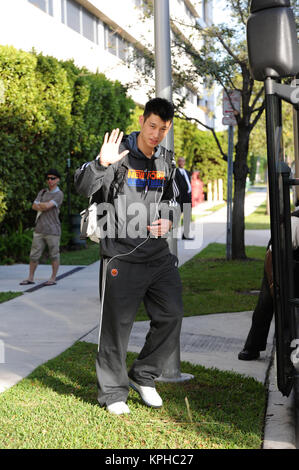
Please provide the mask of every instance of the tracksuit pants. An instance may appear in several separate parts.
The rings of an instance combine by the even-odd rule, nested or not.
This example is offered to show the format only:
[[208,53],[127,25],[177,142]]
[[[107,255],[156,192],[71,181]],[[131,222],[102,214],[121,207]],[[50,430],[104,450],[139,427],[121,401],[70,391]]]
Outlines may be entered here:
[[[264,274],[257,304],[253,313],[251,327],[244,346],[244,349],[258,351],[264,351],[266,348],[269,331],[274,312],[274,304],[269,285],[266,272],[264,270]],[[299,249],[293,250],[293,257],[295,262],[294,267],[294,294],[297,299],[299,296]]]
[[267,278],[266,272],[264,272],[264,275],[257,304],[253,313],[251,327],[246,340],[244,347],[244,349],[256,351],[264,351],[266,348],[268,335],[272,320],[274,311],[273,300],[270,290],[269,285]]
[[[154,379],[160,376],[165,362],[179,344],[181,325],[183,315],[182,292],[181,282],[177,266],[177,258],[171,253],[155,261],[144,263],[132,263],[116,258],[107,265],[106,282],[103,303],[102,326],[99,341],[99,348],[96,360],[96,367],[98,387],[98,401],[101,406],[107,406],[115,402],[122,401],[126,402],[129,390],[129,377],[140,385],[154,386]],[[126,355],[130,335],[137,311],[143,299],[150,321],[150,328],[147,334],[144,346],[128,373],[126,366]],[[100,291],[102,284],[102,280],[100,275]]]
[[189,237],[191,236],[190,230],[191,226],[192,212],[192,203],[190,202],[186,202],[188,203],[183,203],[181,206],[181,212],[183,215],[183,232],[184,236],[188,238]]

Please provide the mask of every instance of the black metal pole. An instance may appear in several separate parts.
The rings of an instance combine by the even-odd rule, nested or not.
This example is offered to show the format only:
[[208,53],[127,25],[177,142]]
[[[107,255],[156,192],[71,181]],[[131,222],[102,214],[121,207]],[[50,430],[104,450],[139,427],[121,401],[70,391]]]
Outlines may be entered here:
[[67,209],[68,223],[70,229],[71,227],[71,207],[70,188],[70,163],[71,161],[69,156],[67,159]]
[[281,146],[282,119],[281,118],[281,99],[273,92],[273,86],[274,80],[267,78],[265,82],[266,104],[267,155],[268,165],[268,174],[270,213],[272,254],[273,277],[273,298],[275,318],[275,331],[277,358],[277,381],[279,390],[285,395],[289,394],[293,384],[293,380],[291,370],[291,364],[287,357],[289,353],[286,340],[286,317],[289,310],[288,303],[289,286],[286,282],[286,259],[285,236],[284,230],[286,217],[283,196],[284,192],[283,188]]
[[233,146],[234,132],[234,128],[231,124],[228,129],[228,150],[227,173],[227,222],[226,245],[226,259],[231,261],[232,257],[232,198],[233,176]]
[[[293,110],[294,116],[294,123],[293,127],[294,137],[295,157],[296,169],[297,171],[299,167],[299,109],[297,108]],[[294,365],[296,372],[294,378],[294,392],[295,404],[296,408],[299,408],[299,362]],[[299,305],[294,306],[295,311],[294,316],[295,326],[294,324],[295,333],[295,337],[298,341],[299,337]],[[296,186],[296,203],[299,199],[297,195],[299,193]],[[296,179],[299,176],[296,171]],[[296,347],[298,343],[296,340]]]
[[[170,27],[169,4],[169,0],[155,0],[154,5],[155,55],[155,70],[156,96],[164,98],[172,102],[171,52],[170,49]],[[182,382],[195,377],[191,374],[181,373],[180,368],[180,344],[178,344],[175,350],[170,356],[165,364],[161,376],[156,380],[170,382]],[[174,142],[173,125],[166,138],[165,146],[172,151],[174,150]],[[172,254],[177,255],[177,241],[172,234],[168,239],[169,246]]]

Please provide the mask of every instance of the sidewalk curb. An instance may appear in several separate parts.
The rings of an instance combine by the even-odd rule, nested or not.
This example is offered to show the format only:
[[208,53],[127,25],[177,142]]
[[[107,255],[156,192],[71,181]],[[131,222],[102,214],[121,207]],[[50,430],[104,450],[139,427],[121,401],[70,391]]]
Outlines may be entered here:
[[296,434],[296,413],[294,391],[293,389],[288,397],[282,395],[277,386],[276,355],[274,344],[272,359],[269,370],[267,396],[267,405],[264,422],[264,436],[262,448],[265,449],[297,449]]

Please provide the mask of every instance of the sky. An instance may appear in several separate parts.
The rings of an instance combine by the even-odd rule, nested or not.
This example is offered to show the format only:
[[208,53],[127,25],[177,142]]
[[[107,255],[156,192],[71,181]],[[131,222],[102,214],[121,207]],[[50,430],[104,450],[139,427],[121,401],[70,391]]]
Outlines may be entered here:
[[214,0],[213,3],[213,15],[214,23],[217,24],[223,22],[229,22],[229,11],[226,4],[225,0]]

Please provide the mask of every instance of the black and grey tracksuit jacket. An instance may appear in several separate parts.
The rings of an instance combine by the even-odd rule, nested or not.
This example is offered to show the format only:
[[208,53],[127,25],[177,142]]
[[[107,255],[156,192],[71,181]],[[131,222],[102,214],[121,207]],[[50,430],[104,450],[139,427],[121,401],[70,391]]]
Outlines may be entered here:
[[[129,253],[148,236],[145,226],[140,236],[133,238],[127,235],[126,228],[136,220],[136,215],[141,206],[146,210],[146,221],[141,216],[139,222],[148,225],[159,216],[170,219],[177,224],[179,208],[174,199],[179,195],[174,181],[175,163],[171,167],[164,156],[166,151],[162,146],[158,146],[152,158],[148,159],[137,147],[137,140],[138,132],[134,132],[124,138],[120,147],[120,151],[129,150],[129,154],[118,162],[107,167],[101,166],[98,160],[86,163],[75,172],[75,185],[77,192],[87,197],[93,197],[93,201],[112,204],[115,210],[115,237],[106,237],[101,240],[101,255],[110,258],[116,255]],[[126,256],[126,261],[135,263],[151,261],[170,253],[166,238],[161,237],[157,239],[151,237],[130,255]],[[125,178],[122,185],[117,186],[117,195],[113,194],[112,188],[121,166],[126,168]]]

